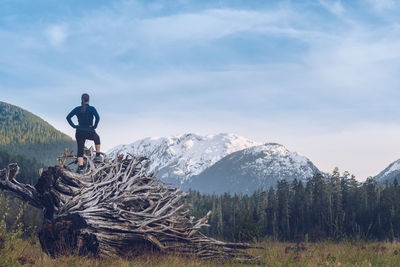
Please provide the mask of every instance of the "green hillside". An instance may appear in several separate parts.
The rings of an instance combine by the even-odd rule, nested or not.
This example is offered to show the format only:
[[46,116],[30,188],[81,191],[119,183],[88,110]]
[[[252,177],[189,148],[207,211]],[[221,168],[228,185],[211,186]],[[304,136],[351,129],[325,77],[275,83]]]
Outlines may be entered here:
[[35,184],[39,176],[38,171],[39,169],[43,167],[43,164],[38,163],[35,159],[30,159],[32,160],[27,159],[22,156],[18,155],[12,155],[8,153],[5,151],[0,151],[0,169],[7,168],[8,164],[11,163],[17,163],[20,168],[20,172],[18,176],[17,175],[17,180],[24,183]]
[[11,154],[17,155],[21,155],[28,159],[35,160],[45,165],[52,165],[56,164],[56,157],[62,154],[65,149],[74,150],[76,146],[72,138],[55,129],[54,127],[39,117],[19,107],[0,101],[0,150],[6,151]]

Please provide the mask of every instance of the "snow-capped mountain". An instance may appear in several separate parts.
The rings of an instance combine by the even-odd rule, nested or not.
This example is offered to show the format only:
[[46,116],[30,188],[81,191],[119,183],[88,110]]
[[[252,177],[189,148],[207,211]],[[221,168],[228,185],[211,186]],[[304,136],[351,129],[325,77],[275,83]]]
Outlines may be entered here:
[[285,179],[289,181],[295,179],[304,181],[312,176],[319,171],[309,159],[295,152],[291,152],[281,145],[274,143],[269,143],[262,145],[253,147],[238,151],[228,155],[198,175],[193,177],[191,181],[183,186],[186,188],[193,188],[204,193],[222,193],[226,192],[237,193],[251,193],[260,188],[267,188],[276,186],[278,180]]
[[395,178],[397,178],[399,183],[400,181],[400,159],[396,161],[395,161],[392,163],[386,168],[376,176],[373,178],[379,183],[384,183],[385,181],[392,182],[393,182]]
[[179,136],[155,138],[147,138],[140,140],[128,145],[120,145],[110,150],[107,154],[111,157],[115,157],[116,154],[124,154],[129,153],[136,156],[146,156],[151,160],[150,171],[158,169],[158,177],[165,181],[178,185],[190,180],[192,176],[197,175],[224,157],[234,152],[261,144],[233,134],[222,134],[202,136],[194,134],[185,134]]

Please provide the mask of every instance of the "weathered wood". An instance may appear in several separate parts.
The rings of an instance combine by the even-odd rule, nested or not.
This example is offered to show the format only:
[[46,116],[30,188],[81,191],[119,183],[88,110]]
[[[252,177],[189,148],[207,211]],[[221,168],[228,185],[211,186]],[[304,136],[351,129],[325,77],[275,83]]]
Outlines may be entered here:
[[224,261],[230,259],[240,262],[257,261],[242,250],[256,246],[245,243],[225,243],[205,236],[199,230],[206,226],[211,212],[196,221],[188,213],[187,205],[183,203],[186,193],[166,185],[157,178],[155,173],[148,172],[149,160],[143,157],[125,156],[119,155],[114,159],[95,164],[89,155],[85,157],[87,167],[83,175],[72,172],[66,164],[70,160],[75,160],[74,156],[66,152],[59,160],[59,165],[41,172],[39,180],[35,186],[20,183],[15,180],[20,168],[15,164],[10,164],[7,169],[0,170],[0,188],[12,191],[19,198],[35,206],[44,210],[44,224],[39,236],[43,250],[53,256],[73,254],[111,257],[135,255],[144,248],[160,251],[162,253],[172,253]]

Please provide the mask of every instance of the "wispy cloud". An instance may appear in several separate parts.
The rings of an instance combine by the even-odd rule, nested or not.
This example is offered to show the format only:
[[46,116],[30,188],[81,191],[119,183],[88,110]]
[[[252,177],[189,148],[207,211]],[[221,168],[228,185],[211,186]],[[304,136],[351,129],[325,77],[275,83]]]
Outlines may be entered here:
[[67,37],[67,30],[65,25],[51,25],[46,28],[45,33],[46,36],[51,45],[58,47],[62,45],[66,39]]
[[[160,53],[171,45],[178,47],[190,45],[201,45],[231,37],[236,38],[249,33],[258,34],[262,33],[288,36],[297,35],[299,31],[290,26],[298,18],[297,14],[289,9],[283,9],[271,11],[237,10],[231,9],[210,9],[199,12],[167,15],[149,18],[140,18],[132,16],[118,16],[108,11],[104,13],[98,12],[86,16],[74,21],[69,24],[69,33],[75,36],[75,44],[80,47],[82,43],[100,49],[112,50],[112,55],[119,55],[130,50],[142,51],[146,48],[150,54],[160,50]],[[74,40],[70,41],[74,46]],[[88,49],[85,45],[83,49]]]
[[394,8],[396,5],[396,1],[394,0],[369,0],[367,1],[376,11],[380,11],[379,12]]
[[319,3],[328,10],[332,13],[338,16],[342,15],[345,13],[345,9],[342,4],[340,0],[333,0],[335,1],[329,0],[320,0]]

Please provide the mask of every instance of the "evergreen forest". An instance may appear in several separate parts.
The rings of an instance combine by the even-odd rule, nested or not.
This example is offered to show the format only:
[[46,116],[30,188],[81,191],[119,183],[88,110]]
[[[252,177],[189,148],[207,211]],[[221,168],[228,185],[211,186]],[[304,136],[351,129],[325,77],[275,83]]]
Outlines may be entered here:
[[20,155],[14,155],[10,154],[5,151],[0,151],[0,169],[8,168],[7,167],[9,163],[17,163],[20,168],[20,173],[17,178],[19,182],[26,183],[33,185],[36,183],[39,176],[38,172],[40,168],[44,168],[44,165],[38,162],[34,159],[28,159]]
[[47,166],[56,164],[56,159],[67,147],[70,151],[75,149],[75,142],[68,136],[57,130],[48,123],[37,116],[19,107],[0,101],[0,150],[6,151],[11,154],[24,156],[26,158],[34,160]]
[[205,234],[228,241],[249,241],[262,240],[295,241],[317,241],[329,239],[335,241],[361,239],[365,240],[384,241],[398,240],[400,236],[400,187],[396,178],[393,183],[378,184],[371,178],[361,184],[355,178],[347,172],[340,174],[339,170],[335,169],[332,174],[325,176],[318,174],[311,178],[305,183],[295,180],[291,182],[284,180],[279,181],[276,187],[258,191],[250,196],[244,195],[204,195],[194,191],[190,191],[188,202],[192,204],[191,213],[197,217],[204,216],[208,210],[212,210],[209,229],[205,229]]

